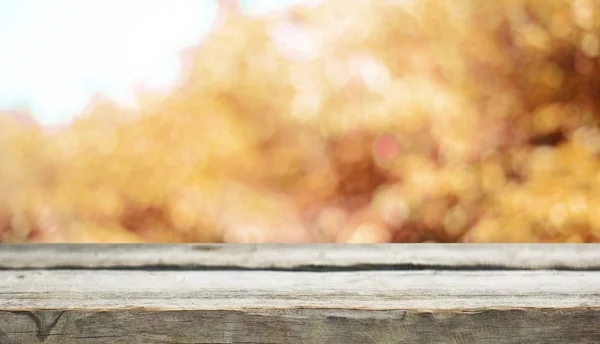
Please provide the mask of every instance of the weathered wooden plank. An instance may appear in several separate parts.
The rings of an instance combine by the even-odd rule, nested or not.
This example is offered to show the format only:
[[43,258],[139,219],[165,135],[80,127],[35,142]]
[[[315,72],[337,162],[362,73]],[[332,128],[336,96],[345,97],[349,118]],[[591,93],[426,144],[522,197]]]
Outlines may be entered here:
[[261,344],[367,344],[375,343],[392,344],[414,343],[437,344],[575,344],[582,343],[597,344],[600,338],[600,313],[596,310],[492,310],[477,312],[460,311],[446,312],[401,311],[333,310],[292,309],[251,311],[169,311],[153,312],[132,309],[119,311],[91,311],[85,310],[63,311],[0,312],[0,342],[4,344],[77,344],[223,344],[228,343]]
[[590,271],[393,271],[313,272],[259,271],[209,271],[11,270],[0,272],[0,343],[332,343],[597,343],[600,339],[600,272]]
[[30,270],[26,271],[0,271],[0,307],[4,309],[22,309],[45,308],[60,309],[75,308],[110,309],[114,308],[185,309],[231,309],[304,307],[311,308],[420,309],[440,309],[530,307],[545,308],[600,307],[600,272],[554,271],[438,271],[434,270],[414,271],[366,271],[325,273],[313,272],[251,271],[124,271],[102,270]]
[[472,244],[466,245],[450,244],[379,245],[190,245],[0,245],[0,269],[15,268],[54,268],[58,267],[87,268],[135,267],[184,268],[244,268],[257,269],[348,268],[355,269],[359,267],[404,268],[432,267],[439,268],[483,268],[487,267],[540,269],[551,268],[578,269],[600,269],[600,249],[595,245],[565,245],[520,244],[500,245]]
[[600,247],[592,245],[222,245],[0,245],[0,343],[362,343],[599,343],[600,337]]

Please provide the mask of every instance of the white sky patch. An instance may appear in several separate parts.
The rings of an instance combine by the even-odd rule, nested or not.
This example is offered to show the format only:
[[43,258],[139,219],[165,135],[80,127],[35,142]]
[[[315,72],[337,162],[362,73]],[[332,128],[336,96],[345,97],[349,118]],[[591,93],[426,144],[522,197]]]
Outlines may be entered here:
[[[139,82],[151,87],[166,88],[177,79],[180,69],[179,54],[182,49],[196,43],[212,26],[216,17],[216,1],[210,0],[0,0],[0,108],[20,106],[29,106],[39,121],[44,124],[64,123],[81,111],[95,92],[102,92],[123,102],[131,101],[135,84]],[[246,0],[241,3],[250,14],[259,15],[288,6],[302,0]]]

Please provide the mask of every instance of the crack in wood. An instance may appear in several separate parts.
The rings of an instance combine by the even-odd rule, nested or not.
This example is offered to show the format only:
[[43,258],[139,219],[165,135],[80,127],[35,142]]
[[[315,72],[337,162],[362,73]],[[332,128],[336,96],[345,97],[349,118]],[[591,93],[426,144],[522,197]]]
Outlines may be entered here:
[[41,342],[45,342],[50,335],[52,330],[57,324],[60,319],[65,312],[65,310],[57,311],[48,311],[46,310],[42,312],[30,311],[14,311],[10,313],[23,314],[32,319],[36,326],[36,336]]
[[316,272],[329,273],[333,272],[390,271],[455,271],[459,272],[470,271],[530,271],[534,270],[555,271],[592,272],[600,272],[600,265],[592,265],[585,267],[572,267],[560,265],[547,266],[543,268],[527,267],[514,267],[502,265],[474,264],[453,265],[433,264],[355,264],[343,266],[339,265],[335,266],[329,265],[309,264],[286,267],[269,266],[259,267],[253,267],[229,265],[191,264],[181,264],[159,263],[153,264],[93,266],[75,265],[57,265],[41,268],[36,266],[22,267],[0,266],[0,271],[21,271],[50,270],[69,270],[86,271],[90,270],[119,271],[252,271],[275,272]]

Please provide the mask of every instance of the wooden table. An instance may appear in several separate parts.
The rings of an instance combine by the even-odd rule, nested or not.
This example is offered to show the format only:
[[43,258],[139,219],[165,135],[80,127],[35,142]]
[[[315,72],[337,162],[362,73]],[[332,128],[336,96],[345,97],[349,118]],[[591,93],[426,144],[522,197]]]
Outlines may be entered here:
[[246,343],[250,344],[289,343],[339,344],[358,343],[600,343],[600,245],[450,245],[422,244],[418,245],[0,245],[0,344],[45,343],[141,343]]

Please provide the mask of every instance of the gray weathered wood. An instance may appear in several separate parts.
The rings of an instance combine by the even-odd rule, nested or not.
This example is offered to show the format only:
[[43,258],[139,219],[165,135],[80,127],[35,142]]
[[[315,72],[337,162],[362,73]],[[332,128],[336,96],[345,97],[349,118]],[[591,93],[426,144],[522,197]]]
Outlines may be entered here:
[[[344,343],[600,343],[600,270],[595,270],[600,247],[592,245],[390,245],[355,246],[319,245],[315,246],[177,245],[130,246],[108,245],[0,246],[0,343],[62,343],[144,343]],[[347,268],[304,271],[310,265]],[[276,266],[285,270],[264,269]],[[570,269],[549,269],[557,266]]]
[[558,271],[438,271],[434,270],[414,271],[365,271],[325,273],[315,272],[247,271],[184,271],[40,270],[0,271],[0,305],[4,309],[50,308],[54,309],[81,308],[103,309],[124,308],[229,309],[305,307],[316,308],[417,309],[502,308],[511,307],[565,308],[574,307],[600,307],[600,272]]
[[83,268],[137,267],[190,268],[212,267],[297,269],[314,267],[345,268],[367,267],[377,265],[390,266],[429,266],[439,268],[449,267],[469,268],[483,268],[487,267],[540,269],[549,268],[584,269],[600,269],[600,250],[598,245],[578,244],[546,245],[542,244],[510,244],[502,245],[474,244],[462,245],[458,244],[354,245],[248,245],[190,244],[188,245],[1,245],[0,250],[0,269],[13,268],[51,268],[60,267]]
[[151,344],[155,343],[200,344],[248,343],[257,344],[369,344],[373,343],[398,344],[410,343],[469,344],[485,343],[528,344],[542,343],[557,344],[598,343],[600,315],[597,311],[580,310],[489,310],[478,312],[461,311],[447,312],[340,310],[289,310],[229,311],[214,310],[149,312],[142,310],[131,309],[117,312],[97,312],[84,310],[70,311],[31,311],[11,313],[0,312],[0,319],[4,332],[0,332],[0,339],[3,344],[27,344],[31,343],[60,344],[82,343],[87,344]]
[[0,343],[339,343],[597,343],[600,338],[600,273],[569,271],[368,271],[321,273],[317,272],[249,271],[197,271],[27,270],[29,271],[0,271]]

